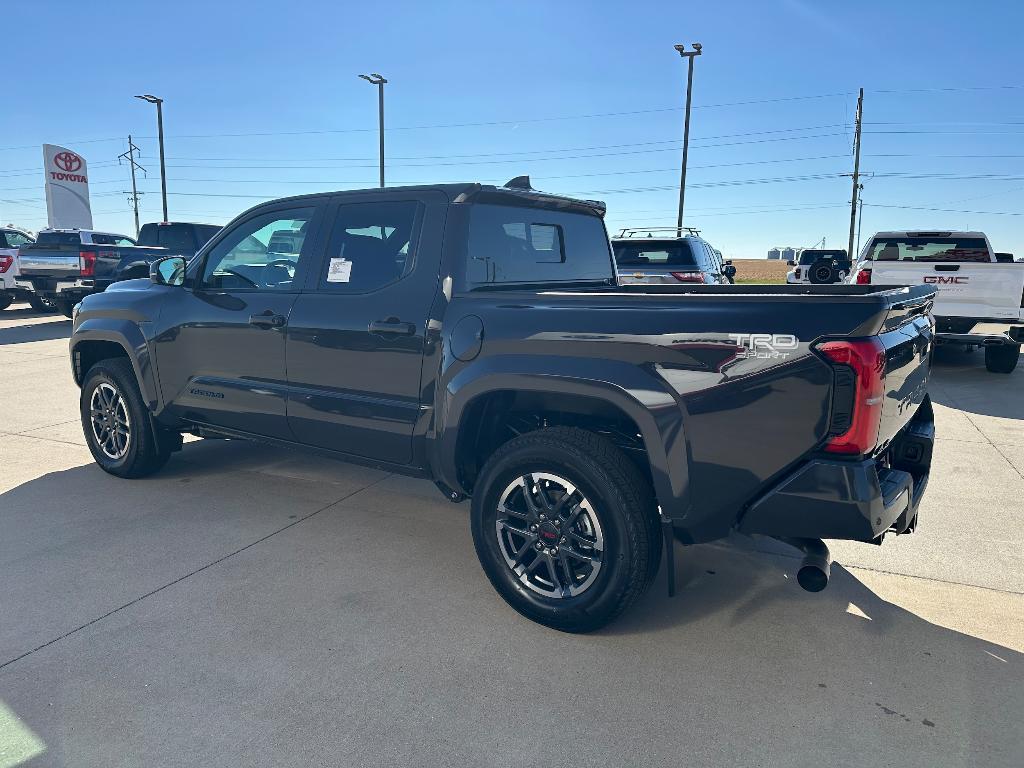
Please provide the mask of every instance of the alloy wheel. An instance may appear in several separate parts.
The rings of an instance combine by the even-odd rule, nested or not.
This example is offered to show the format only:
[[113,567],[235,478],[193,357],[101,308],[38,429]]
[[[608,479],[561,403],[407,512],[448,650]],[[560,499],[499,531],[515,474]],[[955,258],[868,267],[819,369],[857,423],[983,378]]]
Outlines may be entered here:
[[500,551],[506,563],[524,586],[541,595],[551,598],[577,597],[593,584],[603,565],[605,550],[604,534],[596,512],[589,501],[573,483],[557,475],[548,473],[530,473],[521,476],[507,486],[498,500],[495,528]]
[[94,389],[90,401],[90,419],[93,436],[96,444],[107,458],[118,461],[127,454],[130,443],[131,431],[131,424],[125,400],[113,385],[104,381]]

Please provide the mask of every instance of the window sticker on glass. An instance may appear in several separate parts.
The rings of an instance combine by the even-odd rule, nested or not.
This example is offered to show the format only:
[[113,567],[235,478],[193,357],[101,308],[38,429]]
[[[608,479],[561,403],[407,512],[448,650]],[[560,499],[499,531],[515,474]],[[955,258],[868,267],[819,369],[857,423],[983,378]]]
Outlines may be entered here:
[[344,258],[331,258],[327,276],[327,281],[332,283],[341,282],[345,283],[350,282],[351,276],[352,262]]

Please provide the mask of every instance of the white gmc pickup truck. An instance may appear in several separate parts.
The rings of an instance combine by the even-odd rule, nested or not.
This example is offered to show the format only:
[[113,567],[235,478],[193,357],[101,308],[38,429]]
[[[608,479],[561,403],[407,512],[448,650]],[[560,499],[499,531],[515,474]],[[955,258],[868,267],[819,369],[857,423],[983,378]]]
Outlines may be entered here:
[[991,372],[1010,373],[1017,365],[1024,336],[1024,263],[999,260],[984,233],[943,231],[878,232],[866,243],[848,279],[849,283],[889,285],[933,285],[937,290],[934,308],[937,342],[984,348],[986,367]]

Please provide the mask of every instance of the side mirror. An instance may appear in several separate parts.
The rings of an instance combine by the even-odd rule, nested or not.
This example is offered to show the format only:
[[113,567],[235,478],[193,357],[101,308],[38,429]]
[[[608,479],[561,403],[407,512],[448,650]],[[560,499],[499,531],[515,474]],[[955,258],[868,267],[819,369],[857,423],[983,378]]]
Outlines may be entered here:
[[736,267],[730,263],[728,263],[724,266],[723,273],[726,277],[731,278],[735,276],[737,272]]
[[787,263],[788,266],[797,266],[797,264],[795,260],[788,260]]
[[159,285],[176,286],[183,285],[185,276],[186,260],[180,256],[167,256],[150,263],[150,278],[152,282]]

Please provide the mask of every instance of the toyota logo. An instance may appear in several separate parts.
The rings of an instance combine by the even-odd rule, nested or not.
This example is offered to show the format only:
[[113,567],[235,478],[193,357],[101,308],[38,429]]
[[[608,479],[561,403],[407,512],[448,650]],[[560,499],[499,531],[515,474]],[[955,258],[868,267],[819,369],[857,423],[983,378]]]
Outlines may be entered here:
[[75,153],[70,151],[62,151],[54,156],[53,161],[56,167],[68,173],[76,171],[80,169],[83,163],[82,158]]

